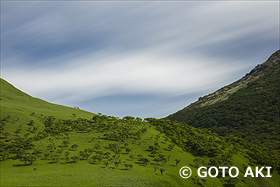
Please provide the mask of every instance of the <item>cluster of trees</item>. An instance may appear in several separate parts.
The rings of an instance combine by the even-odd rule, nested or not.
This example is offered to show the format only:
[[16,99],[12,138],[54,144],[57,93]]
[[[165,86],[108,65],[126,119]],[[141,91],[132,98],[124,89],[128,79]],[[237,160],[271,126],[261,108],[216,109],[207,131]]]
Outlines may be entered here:
[[127,139],[133,138],[139,140],[141,135],[146,131],[147,127],[140,118],[136,118],[129,116],[127,116],[122,119],[110,116],[100,115],[96,115],[90,120],[81,118],[69,120],[63,120],[57,119],[52,116],[45,117],[43,121],[45,128],[45,132],[52,135],[56,135],[61,133],[66,132],[74,131],[82,133],[95,132],[104,132],[104,138],[108,140],[117,141],[123,141]]
[[[30,165],[39,158],[45,160],[49,163],[75,163],[81,160],[87,160],[91,164],[102,164],[103,162],[105,168],[112,169],[116,168],[122,165],[124,170],[125,169],[129,170],[133,168],[133,163],[145,166],[149,164],[154,164],[158,171],[163,174],[165,170],[162,166],[166,163],[168,158],[161,153],[159,142],[159,135],[156,135],[154,144],[149,147],[150,156],[153,157],[152,159],[138,154],[137,157],[130,153],[134,151],[125,143],[129,140],[133,142],[141,139],[141,135],[145,133],[149,124],[138,118],[127,116],[122,119],[103,115],[96,115],[91,119],[85,119],[73,117],[72,119],[62,120],[52,116],[42,117],[40,118],[44,125],[44,129],[39,131],[33,120],[29,121],[26,125],[20,125],[13,135],[8,138],[1,140],[0,157],[2,161],[6,159],[16,159],[23,163],[22,165]],[[94,136],[90,138],[89,143],[94,144],[90,147],[85,149],[79,149],[79,145],[77,143],[68,141],[70,140],[69,132],[84,133],[92,133],[90,134],[98,133],[98,137]],[[36,149],[33,142],[40,141],[47,138],[48,142],[45,146]],[[128,154],[130,159],[128,163],[126,159],[122,159],[122,154]],[[171,144],[167,147],[172,150],[175,144]],[[114,142],[104,146],[104,141]],[[24,126],[28,134],[24,134],[22,130]],[[61,143],[58,143],[57,139],[61,139]],[[103,137],[99,135],[103,133]],[[99,142],[103,140],[103,144]],[[151,142],[153,137],[150,137]],[[168,141],[165,138],[165,143]]]
[[32,138],[24,137],[20,137],[18,136],[12,139],[6,139],[5,141],[1,141],[0,146],[0,161],[2,161],[6,159],[11,157],[13,159],[18,159],[26,164],[31,164],[36,160],[36,156],[37,152],[35,151],[34,150],[31,154],[30,151],[34,146],[34,144],[32,144]]
[[223,137],[216,134],[207,129],[200,129],[196,128],[177,122],[167,120],[151,118],[147,118],[146,121],[155,126],[159,131],[163,133],[171,139],[176,145],[180,147],[184,150],[192,153],[197,156],[210,158],[208,164],[217,166],[222,165],[230,165],[231,163],[233,153],[242,152],[249,155],[250,162],[253,164],[258,164],[269,165],[280,172],[280,156],[279,151],[270,149],[265,147],[248,142],[240,138],[233,136],[227,136]]
[[[2,161],[6,159],[16,159],[20,161],[25,165],[30,165],[40,157],[50,163],[56,163],[60,162],[69,163],[75,163],[81,160],[87,160],[92,164],[98,164],[103,163],[105,168],[114,169],[121,165],[125,169],[132,169],[134,164],[145,166],[149,164],[154,166],[154,172],[159,171],[162,175],[165,171],[164,166],[168,161],[177,166],[181,161],[180,159],[170,160],[170,155],[166,155],[166,151],[172,151],[175,145],[179,146],[185,151],[190,152],[198,157],[194,161],[195,165],[230,165],[233,153],[242,152],[249,155],[250,163],[269,165],[279,171],[280,165],[279,152],[270,150],[257,145],[248,143],[242,139],[232,136],[219,136],[207,129],[199,129],[177,122],[167,120],[151,118],[141,119],[128,116],[121,119],[109,116],[100,115],[96,115],[91,119],[74,118],[65,120],[57,119],[51,116],[45,117],[42,120],[45,126],[44,130],[33,130],[36,126],[33,121],[29,121],[26,125],[28,133],[22,136],[21,130],[17,129],[14,135],[1,140],[0,157]],[[154,126],[161,134],[148,138],[149,142],[153,142],[147,148],[148,156],[140,154],[135,157],[133,150],[128,144],[128,140],[134,142],[141,139],[141,137],[150,126]],[[75,142],[70,142],[69,132],[84,133],[98,133],[98,137],[94,136],[89,140],[91,147],[83,149]],[[34,142],[42,139],[48,139],[49,142],[46,147],[34,148]],[[129,161],[123,159],[122,155],[128,155]],[[100,141],[107,141],[111,143],[103,145]],[[61,142],[54,141],[54,137],[61,140]]]
[[167,120],[161,120],[153,118],[144,119],[156,127],[156,129],[165,134],[176,144],[181,147],[186,151],[191,152],[198,156],[203,156],[214,157],[222,153],[225,149],[230,146],[223,140],[225,139],[214,134],[210,130],[204,129],[197,129],[190,126],[175,122]]

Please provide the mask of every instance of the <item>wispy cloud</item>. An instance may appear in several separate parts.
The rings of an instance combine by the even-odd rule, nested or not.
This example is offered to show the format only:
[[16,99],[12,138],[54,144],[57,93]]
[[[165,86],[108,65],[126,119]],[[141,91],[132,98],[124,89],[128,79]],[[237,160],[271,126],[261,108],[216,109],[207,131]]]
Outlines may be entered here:
[[[196,59],[189,56],[187,60],[182,58],[175,57],[171,57],[163,55],[147,54],[148,52],[143,54],[138,54],[114,55],[110,57],[104,57],[94,62],[94,57],[88,56],[70,61],[69,60],[67,65],[54,68],[34,69],[21,68],[17,69],[6,69],[3,73],[4,76],[8,77],[21,85],[30,92],[40,96],[52,95],[53,90],[66,94],[72,91],[80,93],[76,96],[81,99],[80,95],[94,97],[127,91],[138,93],[157,93],[177,95],[196,92],[204,88],[212,88],[212,84],[221,78],[226,79],[226,75],[234,73],[247,66],[246,64],[237,66],[220,62],[216,59],[214,63],[209,63],[209,59]],[[42,86],[35,87],[31,84],[25,83],[31,83],[38,85],[42,84]],[[80,91],[86,89],[86,93]]]
[[279,9],[276,2],[47,2],[1,2],[2,7],[1,12],[2,31],[1,35],[2,55],[2,77],[34,96],[50,101],[73,106],[78,105],[94,112],[101,112],[113,115],[134,115],[144,117],[150,116],[163,117],[185,106],[203,94],[212,91],[237,79],[257,64],[262,62],[273,52],[278,49]]

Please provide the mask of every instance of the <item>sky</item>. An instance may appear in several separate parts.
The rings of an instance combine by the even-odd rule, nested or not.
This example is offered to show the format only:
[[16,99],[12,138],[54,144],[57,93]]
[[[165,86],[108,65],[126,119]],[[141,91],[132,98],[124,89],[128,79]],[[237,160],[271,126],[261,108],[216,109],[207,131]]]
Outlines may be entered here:
[[240,1],[137,1],[1,1],[1,76],[16,87],[32,96],[40,98],[50,102],[83,109],[92,112],[121,117],[125,116],[150,117],[162,118],[182,109],[202,96],[206,95],[241,78],[258,64],[263,63],[274,52],[279,49],[279,1]]

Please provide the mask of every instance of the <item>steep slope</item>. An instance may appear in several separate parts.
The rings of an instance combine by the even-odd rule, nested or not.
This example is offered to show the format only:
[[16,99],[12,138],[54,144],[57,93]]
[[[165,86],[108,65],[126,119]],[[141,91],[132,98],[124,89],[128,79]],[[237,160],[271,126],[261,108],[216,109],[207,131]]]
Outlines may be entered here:
[[181,110],[167,117],[167,119],[179,121],[196,127],[202,127],[207,128],[221,135],[234,135],[258,144],[262,144],[274,149],[280,149],[280,119],[279,115],[280,107],[280,50],[278,50],[264,63],[255,67],[251,72],[247,74],[241,79],[228,86],[222,88],[213,93],[201,98],[196,102]]
[[[32,97],[29,95],[19,90],[13,86],[3,79],[1,77],[0,82],[0,106],[1,120],[0,122],[1,128],[4,128],[9,131],[15,130],[19,125],[26,124],[32,120],[37,123],[36,124],[39,129],[43,128],[43,123],[39,120],[42,119],[46,116],[54,116],[58,118],[73,118],[73,116],[88,118],[92,117],[93,114],[85,111],[50,103],[37,98]],[[4,125],[8,123],[10,125]]]
[[[32,97],[18,90],[3,80],[1,80],[1,115],[0,158],[1,165],[0,170],[0,186],[123,186],[229,186],[258,186],[267,187],[276,186],[280,183],[279,170],[279,155],[274,152],[266,152],[262,148],[248,145],[241,139],[234,137],[225,138],[213,133],[206,129],[199,129],[183,124],[166,120],[159,120],[151,118],[143,120],[129,116],[120,119],[112,116],[96,115],[75,109],[52,104]],[[233,179],[228,176],[214,178],[208,177],[200,179],[195,171],[202,165],[208,166],[233,165],[240,168],[240,176]],[[264,178],[244,177],[244,165],[268,165],[273,167],[272,178]],[[177,171],[183,166],[188,166],[193,170],[193,174],[189,180],[182,179]]]
[[88,117],[92,116],[92,113],[91,113],[73,108],[67,107],[61,105],[53,104],[50,103],[37,98],[32,97],[25,93],[19,90],[12,85],[8,83],[8,82],[1,78],[0,79],[0,86],[1,90],[0,90],[1,112],[7,113],[7,111],[14,110],[10,112],[19,112],[30,115],[30,114],[34,112],[36,114],[44,113],[44,115],[53,115],[59,117],[63,117],[65,118],[70,117],[74,114],[78,116],[84,117]]

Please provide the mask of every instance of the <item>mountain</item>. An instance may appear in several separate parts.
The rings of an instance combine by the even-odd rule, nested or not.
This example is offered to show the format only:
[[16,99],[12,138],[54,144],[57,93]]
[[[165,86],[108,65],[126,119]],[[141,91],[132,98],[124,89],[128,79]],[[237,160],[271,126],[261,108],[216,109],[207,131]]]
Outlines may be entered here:
[[280,68],[280,50],[278,50],[264,63],[256,66],[252,71],[239,80],[212,93],[201,98],[185,108],[167,117],[168,119],[185,123],[195,127],[200,127],[207,128],[220,135],[234,135],[256,144],[260,144],[272,149],[280,150]]
[[[249,144],[236,137],[222,137],[206,129],[199,129],[180,123],[167,120],[151,118],[145,119],[135,118],[131,116],[127,116],[121,119],[112,116],[98,115],[77,109],[49,103],[40,99],[34,98],[17,89],[1,78],[1,95],[0,100],[1,112],[0,135],[0,151],[1,177],[0,186],[123,186],[244,186],[278,186],[280,179],[279,175],[280,167],[280,157],[277,152],[266,150],[261,147]],[[224,179],[219,172],[219,178],[199,178],[196,172],[199,166],[235,166],[240,168],[240,176],[236,178],[231,178],[227,175]],[[255,166],[265,165],[273,167],[272,178],[264,178],[244,177],[245,170],[244,166]],[[182,166],[188,166],[194,171],[189,180],[181,178],[178,172]]]

